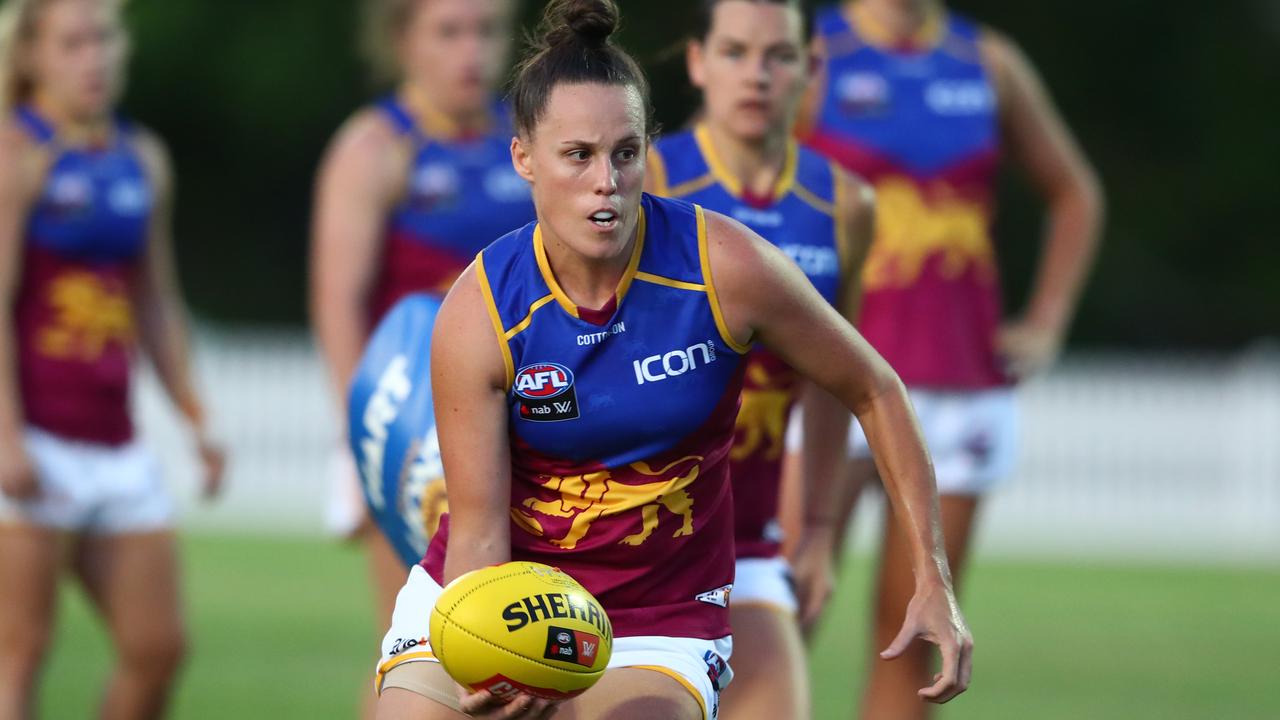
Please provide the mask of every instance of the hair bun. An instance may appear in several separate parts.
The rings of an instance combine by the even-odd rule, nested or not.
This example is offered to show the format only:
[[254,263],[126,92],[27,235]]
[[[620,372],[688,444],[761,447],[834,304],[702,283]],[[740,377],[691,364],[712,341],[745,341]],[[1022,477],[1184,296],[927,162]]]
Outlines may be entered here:
[[614,0],[553,0],[546,10],[544,17],[544,45],[549,48],[573,43],[592,50],[605,47],[613,33],[617,31],[620,23],[620,12]]

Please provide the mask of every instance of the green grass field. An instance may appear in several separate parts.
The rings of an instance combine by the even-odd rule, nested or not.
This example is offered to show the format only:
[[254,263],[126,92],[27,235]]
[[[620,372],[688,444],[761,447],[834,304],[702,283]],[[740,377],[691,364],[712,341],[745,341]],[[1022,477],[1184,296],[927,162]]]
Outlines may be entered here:
[[[1126,566],[1088,567],[1074,565],[980,561],[974,566],[964,604],[978,641],[973,688],[942,713],[944,719],[1089,720],[1275,719],[1280,713],[1280,571]],[[199,537],[185,540],[186,587],[193,652],[175,701],[173,717],[183,719],[352,718],[358,692],[367,685],[376,646],[361,558],[355,551],[321,541]],[[68,590],[63,597],[58,635],[43,685],[41,718],[90,718],[108,668],[108,642],[77,591]],[[864,602],[869,574],[867,558],[853,557],[837,601],[837,605],[811,658],[820,720],[852,718],[850,708],[864,673],[866,644]]]

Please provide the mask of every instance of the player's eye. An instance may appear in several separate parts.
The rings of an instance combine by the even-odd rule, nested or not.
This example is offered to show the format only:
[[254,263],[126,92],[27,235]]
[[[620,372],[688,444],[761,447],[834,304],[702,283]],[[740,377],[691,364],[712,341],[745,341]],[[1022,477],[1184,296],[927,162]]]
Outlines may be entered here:
[[567,157],[575,161],[581,162],[589,160],[590,156],[589,150],[581,149],[573,150],[567,153]]
[[638,155],[636,148],[623,148],[616,153],[618,159],[624,162],[632,162]]

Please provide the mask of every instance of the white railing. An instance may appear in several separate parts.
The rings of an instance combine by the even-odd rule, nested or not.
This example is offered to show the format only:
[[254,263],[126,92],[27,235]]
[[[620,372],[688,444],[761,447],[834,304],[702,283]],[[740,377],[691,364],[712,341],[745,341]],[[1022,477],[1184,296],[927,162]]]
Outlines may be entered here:
[[[1117,557],[1280,562],[1280,350],[1265,345],[1231,358],[1190,358],[1161,355],[1086,354],[1069,356],[1054,373],[1025,387],[1020,394],[1024,424],[1021,460],[1016,476],[994,494],[984,513],[980,541],[984,552],[1098,558]],[[202,330],[196,340],[198,367],[217,426],[233,456],[227,492],[218,504],[206,507],[195,501],[194,470],[182,431],[148,373],[139,382],[138,402],[144,433],[160,456],[180,500],[186,526],[202,530],[320,533],[338,425],[324,375],[308,338],[300,332]],[[875,501],[866,503],[858,525],[861,538],[873,533]]]

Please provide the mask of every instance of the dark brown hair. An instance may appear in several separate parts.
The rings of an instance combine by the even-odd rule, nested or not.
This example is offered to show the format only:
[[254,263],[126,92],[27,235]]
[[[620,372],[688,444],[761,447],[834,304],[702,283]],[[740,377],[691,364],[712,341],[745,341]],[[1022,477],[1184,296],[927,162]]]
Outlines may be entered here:
[[595,83],[636,88],[641,96],[646,115],[646,132],[652,132],[653,126],[649,84],[637,62],[611,39],[621,23],[619,10],[614,0],[551,0],[525,57],[517,68],[511,92],[516,127],[521,135],[529,137],[543,115],[552,92],[558,84]]

